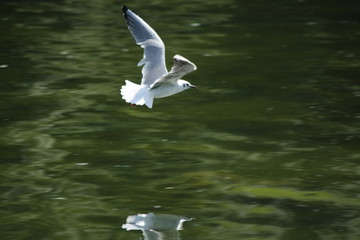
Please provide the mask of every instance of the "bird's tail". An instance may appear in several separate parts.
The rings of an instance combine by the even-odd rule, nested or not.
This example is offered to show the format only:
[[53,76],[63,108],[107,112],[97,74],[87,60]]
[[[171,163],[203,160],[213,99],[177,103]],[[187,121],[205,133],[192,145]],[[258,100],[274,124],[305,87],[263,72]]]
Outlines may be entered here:
[[145,104],[148,108],[152,108],[153,102],[153,97],[151,93],[148,89],[148,86],[139,85],[127,80],[125,80],[126,85],[123,85],[120,91],[122,97],[126,102],[138,105],[143,105]]

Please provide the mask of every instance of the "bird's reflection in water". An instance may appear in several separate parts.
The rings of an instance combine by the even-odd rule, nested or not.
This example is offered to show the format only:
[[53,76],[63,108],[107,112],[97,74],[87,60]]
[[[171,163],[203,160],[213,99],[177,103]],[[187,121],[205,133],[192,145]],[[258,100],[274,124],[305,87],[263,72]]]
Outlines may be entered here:
[[153,212],[148,214],[141,214],[128,216],[125,224],[122,225],[122,228],[128,230],[141,230],[144,236],[144,240],[179,240],[180,238],[179,230],[182,230],[182,226],[183,222],[192,220],[189,218],[175,215],[165,214],[159,214],[155,215]]

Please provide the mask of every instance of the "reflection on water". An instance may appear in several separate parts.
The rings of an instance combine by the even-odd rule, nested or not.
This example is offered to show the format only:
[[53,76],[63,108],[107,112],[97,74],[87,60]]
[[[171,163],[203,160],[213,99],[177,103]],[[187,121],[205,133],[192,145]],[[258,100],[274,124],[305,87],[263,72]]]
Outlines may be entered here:
[[179,2],[171,1],[134,2],[130,7],[140,12],[168,44],[167,59],[179,51],[193,60],[201,70],[193,73],[194,82],[200,89],[160,101],[155,109],[131,108],[120,99],[119,90],[125,79],[140,81],[140,69],[133,68],[143,53],[129,38],[118,1],[55,0],[39,1],[1,1],[0,6],[0,24],[3,34],[0,40],[0,156],[0,191],[1,239],[70,239],[139,239],[138,232],[120,230],[118,224],[133,212],[156,212],[155,216],[168,213],[195,217],[195,221],[181,233],[181,239],[257,239],[261,240],[356,239],[359,234],[359,123],[359,27],[358,1],[287,1],[273,0],[236,1],[228,0]]
[[126,224],[123,224],[122,228],[128,230],[142,230],[145,240],[180,240],[179,230],[182,230],[183,224],[185,221],[189,221],[192,219],[184,217],[175,215],[165,214],[159,214],[155,215],[153,212],[148,214],[141,214],[128,216],[126,220]]

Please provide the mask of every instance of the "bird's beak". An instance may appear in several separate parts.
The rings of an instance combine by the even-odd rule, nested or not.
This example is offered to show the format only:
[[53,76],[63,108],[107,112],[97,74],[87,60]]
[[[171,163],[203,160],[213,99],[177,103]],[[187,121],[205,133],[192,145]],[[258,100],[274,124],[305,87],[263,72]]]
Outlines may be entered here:
[[195,85],[191,85],[190,88],[192,88],[196,89],[197,87]]

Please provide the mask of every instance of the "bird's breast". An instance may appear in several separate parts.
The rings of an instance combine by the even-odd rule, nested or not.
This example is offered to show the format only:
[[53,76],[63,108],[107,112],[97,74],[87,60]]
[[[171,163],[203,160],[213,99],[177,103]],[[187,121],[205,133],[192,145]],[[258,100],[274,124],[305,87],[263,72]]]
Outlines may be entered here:
[[153,93],[154,98],[162,98],[170,96],[175,94],[183,90],[176,85],[170,84],[164,84],[155,88],[149,90]]

